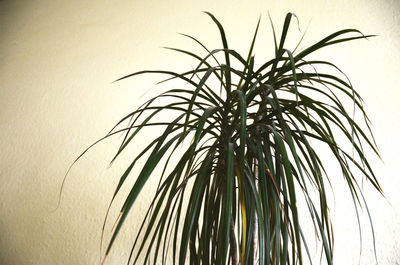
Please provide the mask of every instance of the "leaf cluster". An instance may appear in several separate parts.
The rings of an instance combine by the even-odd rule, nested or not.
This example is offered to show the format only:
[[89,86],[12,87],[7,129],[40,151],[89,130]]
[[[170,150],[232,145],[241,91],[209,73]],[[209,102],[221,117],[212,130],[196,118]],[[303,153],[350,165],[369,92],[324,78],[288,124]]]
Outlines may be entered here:
[[[196,38],[186,35],[204,49],[206,57],[182,49],[168,48],[196,59],[199,63],[194,69],[181,73],[163,70],[135,72],[120,79],[151,73],[166,75],[164,82],[174,79],[183,81],[187,85],[171,89],[151,99],[121,120],[104,138],[123,132],[124,138],[114,160],[131,144],[144,127],[157,128],[160,132],[133,160],[121,177],[115,191],[112,202],[130,175],[135,177],[134,185],[130,189],[122,206],[106,250],[106,257],[142,189],[158,167],[162,168],[158,187],[136,237],[128,263],[136,264],[140,257],[150,264],[166,263],[168,259],[174,264],[302,264],[306,253],[311,260],[300,220],[307,215],[311,218],[316,234],[321,240],[326,261],[332,265],[333,235],[329,214],[327,186],[332,178],[341,174],[327,175],[324,162],[312,144],[325,145],[333,157],[329,163],[337,163],[355,204],[361,203],[363,199],[355,173],[360,171],[369,183],[381,192],[379,184],[364,153],[364,145],[378,154],[360,96],[340,69],[330,62],[321,60],[306,60],[307,55],[330,45],[369,37],[354,29],[339,30],[299,52],[288,50],[285,44],[293,14],[287,14],[279,41],[272,24],[275,52],[274,58],[256,67],[253,50],[260,22],[259,20],[246,58],[230,48],[222,25],[212,14],[206,12],[218,28],[222,43],[222,48],[210,50]],[[362,114],[364,124],[359,124],[343,102],[343,98],[353,103],[353,110]],[[169,121],[160,121],[156,118],[167,111],[176,115]],[[300,212],[297,206],[298,200],[305,200],[308,211]],[[135,166],[139,159],[144,159],[144,165],[137,170]],[[316,71],[322,66],[338,73]],[[348,142],[339,145],[338,136]],[[162,104],[164,98],[173,99],[167,104]],[[351,146],[352,153],[344,146]]]

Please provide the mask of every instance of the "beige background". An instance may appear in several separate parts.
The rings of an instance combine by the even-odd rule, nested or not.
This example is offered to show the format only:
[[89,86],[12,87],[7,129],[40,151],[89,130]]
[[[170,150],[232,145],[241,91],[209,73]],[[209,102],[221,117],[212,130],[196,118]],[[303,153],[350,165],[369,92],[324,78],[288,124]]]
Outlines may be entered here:
[[[116,121],[139,104],[141,95],[150,88],[157,89],[152,78],[142,78],[111,84],[116,78],[137,70],[157,68],[185,69],[189,61],[182,57],[158,47],[167,46],[195,49],[196,45],[175,33],[182,32],[196,36],[211,47],[219,47],[218,32],[208,17],[199,11],[205,10],[213,12],[225,26],[231,47],[245,53],[258,18],[262,14],[262,22],[256,55],[261,58],[272,55],[272,38],[267,16],[269,10],[279,32],[286,12],[297,13],[302,31],[310,24],[304,44],[311,44],[332,32],[344,28],[357,28],[365,33],[381,35],[368,41],[360,41],[327,49],[318,54],[340,65],[365,99],[384,162],[374,161],[374,165],[386,195],[386,201],[367,188],[366,194],[375,225],[378,261],[383,265],[400,264],[399,134],[400,130],[399,92],[400,60],[400,2],[396,0],[277,1],[207,1],[144,1],[69,1],[63,0],[41,1],[12,1],[2,0],[0,7],[0,264],[11,265],[32,264],[98,264],[100,257],[99,243],[103,218],[118,177],[130,154],[110,168],[107,166],[120,139],[116,138],[98,146],[76,165],[67,179],[60,206],[56,211],[59,190],[63,176],[71,162],[86,146],[106,133]],[[348,199],[339,188],[334,209],[335,233],[335,264],[375,264],[366,212],[362,210],[363,238],[363,251],[360,259],[356,222]],[[120,238],[107,264],[120,264],[128,256],[131,235],[137,224],[148,198],[142,197],[132,215],[130,226]],[[292,27],[292,44],[300,37],[299,32]],[[318,263],[319,254],[315,250],[311,252]]]

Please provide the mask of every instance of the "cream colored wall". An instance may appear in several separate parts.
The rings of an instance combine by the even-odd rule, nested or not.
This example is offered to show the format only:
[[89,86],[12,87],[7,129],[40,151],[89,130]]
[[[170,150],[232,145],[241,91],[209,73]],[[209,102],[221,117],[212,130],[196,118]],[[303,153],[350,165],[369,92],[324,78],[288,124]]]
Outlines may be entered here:
[[[10,265],[31,264],[99,264],[99,243],[103,218],[117,180],[115,176],[121,172],[128,156],[111,168],[106,167],[118,143],[118,138],[98,146],[76,165],[67,179],[60,206],[56,211],[59,190],[63,176],[72,160],[90,143],[102,136],[120,118],[139,103],[139,95],[154,85],[154,80],[142,78],[111,84],[113,80],[127,73],[146,68],[176,67],[183,70],[186,60],[158,47],[163,46],[186,47],[190,49],[196,46],[175,33],[182,32],[197,36],[211,46],[219,45],[218,34],[210,19],[199,11],[206,10],[213,12],[225,26],[231,46],[244,52],[249,42],[258,17],[262,14],[262,28],[257,48],[260,56],[272,54],[272,41],[266,13],[270,12],[279,29],[287,11],[292,11],[299,17],[302,30],[310,23],[305,42],[309,44],[336,30],[350,27],[381,36],[368,40],[327,49],[319,55],[333,60],[347,73],[366,101],[378,143],[385,163],[375,162],[376,171],[386,194],[387,201],[367,189],[366,193],[375,225],[378,259],[382,265],[400,264],[400,241],[399,150],[400,114],[398,101],[400,94],[398,85],[400,73],[400,4],[399,0],[276,1],[213,1],[209,0],[199,1],[63,1],[7,1],[0,1],[0,259],[0,264]],[[351,207],[339,192],[335,210],[335,264],[357,264],[359,259],[357,225],[351,213]],[[142,198],[127,230],[107,264],[120,264],[128,256],[130,235],[137,225],[147,198]],[[361,264],[374,264],[371,240],[364,211],[364,240]],[[293,26],[293,41],[300,35]],[[318,261],[318,252],[312,254]]]

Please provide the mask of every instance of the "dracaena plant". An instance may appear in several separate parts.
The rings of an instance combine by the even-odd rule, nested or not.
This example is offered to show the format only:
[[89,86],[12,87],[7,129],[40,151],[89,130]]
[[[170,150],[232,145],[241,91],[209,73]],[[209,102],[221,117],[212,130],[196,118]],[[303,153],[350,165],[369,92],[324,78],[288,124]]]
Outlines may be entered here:
[[[135,178],[134,183],[129,189],[113,228],[105,252],[106,258],[126,219],[130,215],[139,194],[150,178],[157,178],[159,183],[154,196],[134,241],[128,264],[258,264],[303,264],[305,259],[311,260],[301,219],[307,217],[314,227],[327,263],[332,264],[333,236],[328,205],[328,193],[330,178],[342,175],[356,207],[364,202],[356,174],[362,173],[364,179],[381,193],[381,189],[364,152],[364,147],[378,154],[361,98],[341,70],[332,63],[324,60],[307,60],[310,54],[327,46],[369,37],[354,29],[340,30],[297,52],[289,50],[285,43],[293,14],[287,14],[279,41],[272,24],[275,57],[256,64],[253,50],[259,26],[258,22],[247,56],[243,57],[229,46],[223,27],[213,15],[206,12],[217,26],[222,42],[222,48],[210,50],[194,37],[184,35],[200,45],[204,51],[203,55],[180,49],[168,48],[198,60],[196,67],[181,73],[167,70],[141,71],[123,77],[118,80],[144,74],[166,74],[165,82],[181,79],[182,84],[159,94],[122,119],[104,138],[123,133],[123,140],[114,158],[118,158],[128,145],[135,145],[135,140],[145,127],[156,128],[159,132],[136,156],[120,178],[110,205],[129,177]],[[325,162],[318,153],[318,146],[325,146],[330,152],[330,163],[337,163],[338,172],[325,171]],[[360,123],[354,117],[355,110],[363,115]],[[305,205],[300,212],[297,204],[300,200]],[[135,164],[142,159],[144,164],[140,168]],[[156,118],[166,112],[169,118]],[[320,72],[321,65],[325,72]]]

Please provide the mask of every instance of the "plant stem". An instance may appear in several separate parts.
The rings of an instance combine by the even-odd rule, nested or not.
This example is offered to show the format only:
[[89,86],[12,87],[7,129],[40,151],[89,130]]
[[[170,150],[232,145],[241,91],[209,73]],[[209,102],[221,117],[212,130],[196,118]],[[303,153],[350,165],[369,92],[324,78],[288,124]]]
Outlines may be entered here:
[[239,265],[237,251],[237,242],[235,234],[235,227],[233,222],[233,218],[231,216],[230,229],[230,253],[232,260],[232,265]]
[[256,262],[258,258],[258,244],[259,246],[258,237],[258,226],[257,213],[255,210],[254,214],[253,227],[252,239],[253,243],[253,264],[256,264]]
[[[254,212],[253,227],[252,239],[253,245],[253,264],[256,264],[258,257],[258,252],[257,252],[259,244],[258,237],[258,217],[256,209]],[[254,168],[254,175],[255,177],[254,182],[257,190],[258,186],[257,184],[258,180],[258,168],[257,161],[255,161]]]

